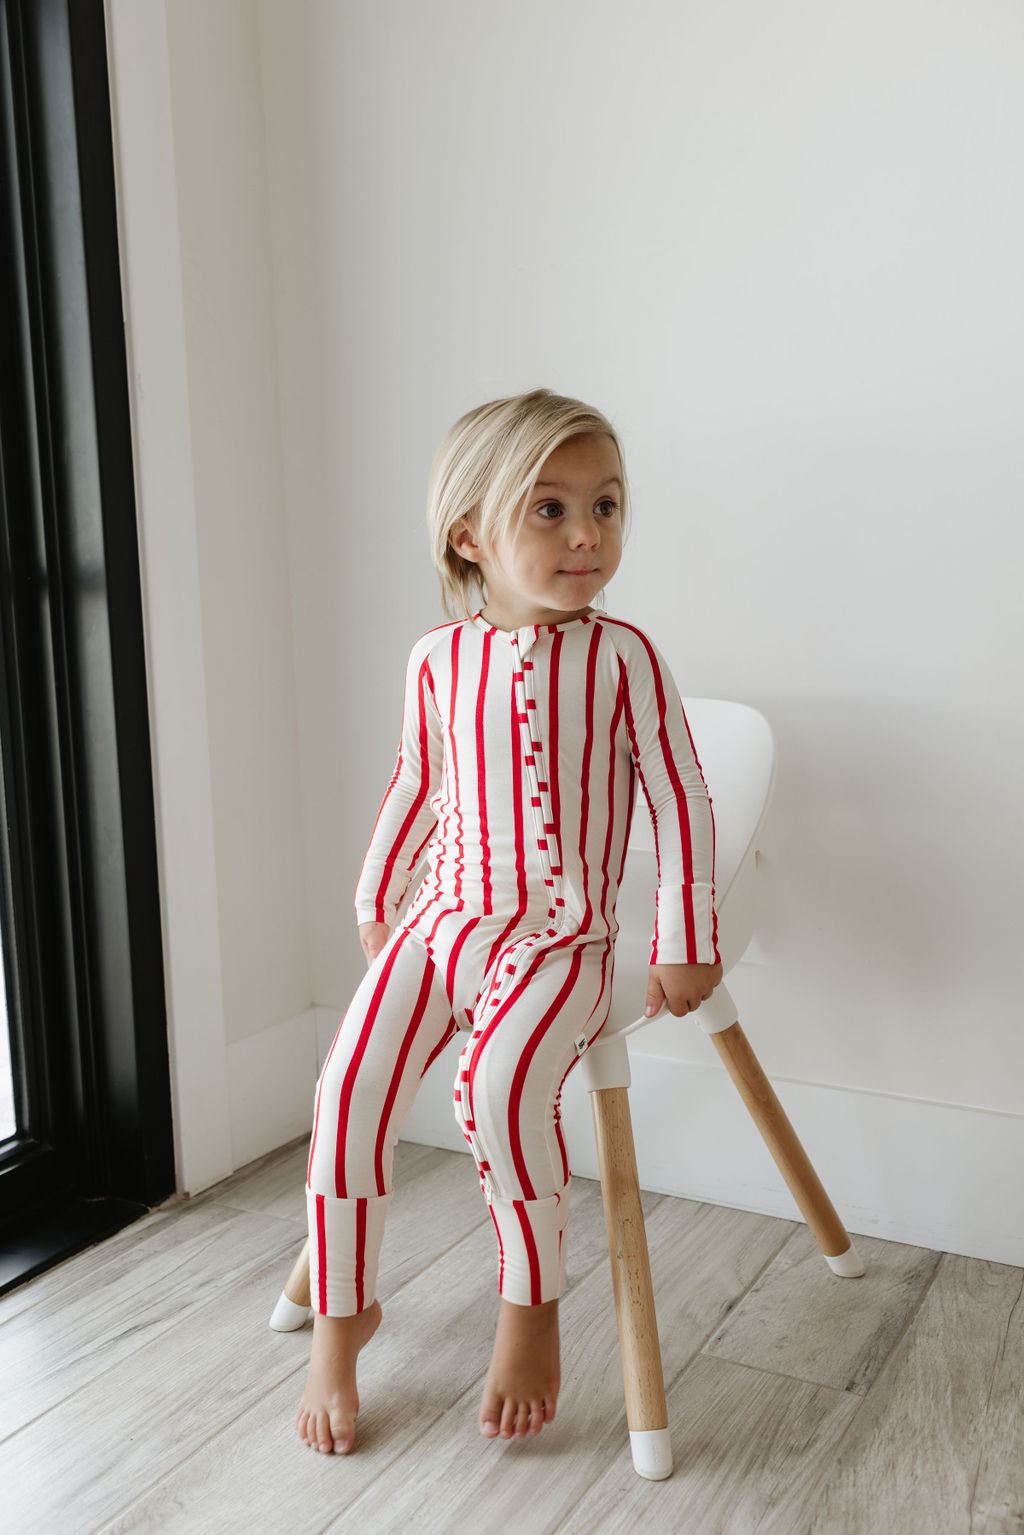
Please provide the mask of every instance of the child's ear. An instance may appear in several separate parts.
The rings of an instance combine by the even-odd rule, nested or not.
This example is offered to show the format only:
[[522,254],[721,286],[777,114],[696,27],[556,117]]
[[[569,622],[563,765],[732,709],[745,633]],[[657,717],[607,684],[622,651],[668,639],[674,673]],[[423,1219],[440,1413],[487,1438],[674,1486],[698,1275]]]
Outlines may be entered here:
[[473,563],[478,563],[483,552],[480,546],[475,542],[475,531],[464,517],[453,525],[449,535],[449,545],[463,558]]

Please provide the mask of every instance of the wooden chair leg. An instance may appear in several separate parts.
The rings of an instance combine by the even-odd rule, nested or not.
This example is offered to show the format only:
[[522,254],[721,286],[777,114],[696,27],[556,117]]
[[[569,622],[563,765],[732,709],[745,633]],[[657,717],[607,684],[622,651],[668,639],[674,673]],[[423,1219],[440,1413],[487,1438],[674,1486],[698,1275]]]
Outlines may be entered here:
[[728,1028],[710,1035],[819,1247],[833,1271],[845,1278],[863,1275],[865,1268],[757,1058],[737,1021]]
[[648,1250],[640,1196],[627,1087],[611,1087],[590,1091],[602,1193],[609,1246],[631,1448],[636,1472],[649,1479],[664,1479],[672,1473],[672,1455]]
[[303,1327],[311,1315],[309,1251],[309,1243],[307,1238],[278,1300],[269,1325],[275,1330],[284,1331],[297,1330]]

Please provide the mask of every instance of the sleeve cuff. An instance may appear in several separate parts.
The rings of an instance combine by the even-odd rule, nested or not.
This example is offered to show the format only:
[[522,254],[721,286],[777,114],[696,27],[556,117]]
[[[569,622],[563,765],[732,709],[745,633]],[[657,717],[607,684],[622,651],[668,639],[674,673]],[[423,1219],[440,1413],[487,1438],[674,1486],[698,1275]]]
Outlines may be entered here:
[[363,905],[356,903],[355,908],[357,926],[367,922],[378,922],[393,926],[393,916],[389,919],[383,903],[379,906],[369,905]]
[[657,922],[652,941],[650,964],[720,963],[720,956],[717,946],[717,924],[713,901],[713,890],[710,885],[697,884],[673,888],[659,887],[657,894]]

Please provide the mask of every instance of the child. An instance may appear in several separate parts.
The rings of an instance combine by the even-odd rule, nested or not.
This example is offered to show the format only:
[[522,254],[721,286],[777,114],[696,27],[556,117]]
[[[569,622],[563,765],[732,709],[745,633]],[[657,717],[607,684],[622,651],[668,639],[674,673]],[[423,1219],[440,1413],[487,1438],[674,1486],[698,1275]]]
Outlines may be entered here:
[[[355,910],[368,969],[348,1008],[317,1084],[307,1183],[314,1332],[310,1368],[295,1427],[311,1448],[348,1453],[355,1439],[357,1355],[382,1320],[375,1293],[379,1251],[392,1191],[393,1150],[424,1071],[459,1030],[466,1034],[454,1085],[455,1115],[472,1150],[497,1238],[500,1315],[479,1415],[480,1432],[491,1437],[532,1436],[553,1419],[560,1380],[557,1304],[565,1285],[570,1173],[559,1122],[563,1081],[607,1021],[611,997],[616,903],[638,778],[654,821],[659,877],[646,1009],[683,1015],[708,996],[721,979],[713,885],[714,829],[710,804],[677,690],[662,655],[640,629],[591,607],[620,563],[627,489],[620,441],[605,416],[578,401],[541,389],[472,409],[449,431],[433,463],[427,516],[446,612],[464,614],[417,639],[407,665],[401,744],[355,891]],[[425,846],[428,870],[400,924],[396,913]]]

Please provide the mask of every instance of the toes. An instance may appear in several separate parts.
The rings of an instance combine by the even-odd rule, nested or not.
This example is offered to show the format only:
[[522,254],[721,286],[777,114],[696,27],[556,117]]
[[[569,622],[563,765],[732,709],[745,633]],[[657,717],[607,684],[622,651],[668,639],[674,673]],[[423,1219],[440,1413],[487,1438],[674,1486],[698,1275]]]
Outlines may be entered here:
[[506,1398],[503,1405],[500,1423],[500,1430],[502,1437],[509,1438],[513,1436],[518,1403],[513,1398]]
[[322,1453],[348,1453],[352,1448],[355,1437],[355,1413],[348,1413],[340,1409],[324,1409],[317,1411],[300,1407],[295,1424],[298,1435],[310,1448]]
[[514,1397],[501,1398],[484,1395],[479,1417],[480,1432],[488,1437],[500,1436],[504,1439],[519,1438],[537,1435],[545,1423],[552,1421],[554,1414],[554,1402],[543,1396],[539,1395],[524,1401]]
[[348,1414],[338,1410],[331,1414],[329,1426],[333,1442],[333,1450],[337,1453],[348,1453],[354,1443],[355,1433],[355,1414]]
[[484,1395],[482,1400],[479,1418],[479,1424],[481,1433],[488,1437],[495,1437],[499,1432],[502,1404],[501,1399],[491,1391],[487,1390]]

